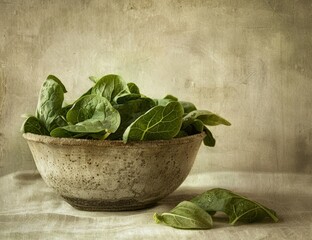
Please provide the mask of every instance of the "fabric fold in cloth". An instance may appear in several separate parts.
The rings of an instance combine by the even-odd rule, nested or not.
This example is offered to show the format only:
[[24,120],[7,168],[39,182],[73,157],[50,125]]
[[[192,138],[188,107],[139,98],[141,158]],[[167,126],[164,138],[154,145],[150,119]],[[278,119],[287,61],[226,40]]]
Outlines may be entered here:
[[[151,208],[136,211],[114,212],[90,212],[76,210],[63,200],[59,195],[46,185],[37,171],[24,171],[10,174],[0,178],[0,239],[129,239],[207,239],[254,239],[311,239],[312,233],[312,194],[311,189],[312,179],[311,175],[285,173],[281,174],[273,173],[220,172],[195,174],[189,176],[180,188]],[[180,202],[191,198],[213,187],[222,187],[240,193],[273,209],[277,212],[280,219],[279,223],[264,222],[264,223],[229,225],[226,218],[220,217],[214,219],[214,228],[209,230],[180,230],[157,224],[153,221],[153,213],[168,211]]]

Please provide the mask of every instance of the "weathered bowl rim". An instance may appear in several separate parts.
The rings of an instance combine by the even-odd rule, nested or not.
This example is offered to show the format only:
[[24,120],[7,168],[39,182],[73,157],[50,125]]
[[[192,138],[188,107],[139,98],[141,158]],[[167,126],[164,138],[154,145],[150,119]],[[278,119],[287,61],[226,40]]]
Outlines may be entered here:
[[136,146],[141,147],[155,145],[161,146],[164,145],[176,145],[183,144],[194,141],[196,139],[203,139],[206,133],[202,132],[197,134],[192,135],[178,138],[174,138],[169,140],[160,140],[138,141],[133,141],[126,143],[121,140],[94,140],[86,139],[64,138],[58,138],[49,136],[33,134],[34,133],[23,133],[24,138],[29,141],[48,144],[52,145],[73,146],[82,146],[80,145],[89,146],[112,146],[110,147],[116,146],[131,147]]

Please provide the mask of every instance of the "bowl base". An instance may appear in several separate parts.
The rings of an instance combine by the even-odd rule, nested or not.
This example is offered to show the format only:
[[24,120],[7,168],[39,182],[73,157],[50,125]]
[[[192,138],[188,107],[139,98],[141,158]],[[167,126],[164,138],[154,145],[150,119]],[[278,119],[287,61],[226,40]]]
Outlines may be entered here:
[[130,200],[122,200],[111,202],[113,201],[101,200],[89,200],[64,196],[62,195],[63,199],[73,207],[79,210],[88,211],[127,211],[138,210],[152,207],[156,205],[157,201],[147,202],[139,202],[134,200],[128,199]]

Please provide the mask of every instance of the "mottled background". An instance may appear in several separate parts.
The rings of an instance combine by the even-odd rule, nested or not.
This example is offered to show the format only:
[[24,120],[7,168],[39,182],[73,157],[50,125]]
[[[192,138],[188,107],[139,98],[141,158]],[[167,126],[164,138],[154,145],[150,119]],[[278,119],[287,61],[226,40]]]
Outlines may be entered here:
[[192,172],[240,171],[253,172],[300,172],[306,174],[312,174],[312,128],[311,124],[312,114],[312,2],[308,0],[243,0],[231,1],[209,0],[135,0],[118,1],[86,0],[82,1],[46,0],[0,0],[0,172],[0,176],[18,170],[35,168],[30,152],[19,131],[23,120],[20,116],[24,113],[33,113],[36,106],[38,93],[42,83],[49,74],[57,75],[65,84],[69,92],[66,96],[69,102],[91,86],[87,76],[114,73],[122,75],[125,80],[137,83],[145,94],[155,97],[162,97],[170,93],[182,99],[194,102],[199,108],[211,110],[233,122],[231,127],[220,126],[211,128],[218,142],[215,148],[202,147]]

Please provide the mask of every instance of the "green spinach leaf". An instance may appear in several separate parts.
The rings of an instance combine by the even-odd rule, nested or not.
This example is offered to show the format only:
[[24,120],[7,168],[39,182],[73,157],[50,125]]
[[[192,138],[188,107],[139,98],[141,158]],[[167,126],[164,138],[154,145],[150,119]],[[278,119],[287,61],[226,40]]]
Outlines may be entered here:
[[57,78],[57,77],[53,75],[49,75],[47,78],[47,80],[50,79],[48,80],[52,80],[58,83],[58,84],[62,89],[63,93],[66,93],[67,91],[64,85],[61,81],[61,80]]
[[50,136],[54,137],[65,138],[87,138],[88,134],[89,133],[82,133],[72,132],[67,130],[63,127],[59,127],[54,129],[50,132]]
[[138,87],[135,83],[131,82],[130,82],[128,83],[127,84],[127,85],[129,89],[130,93],[135,94],[140,94],[140,91]]
[[169,99],[153,99],[155,103],[156,106],[165,106],[169,103],[173,101]]
[[[50,132],[51,136],[55,137],[59,137],[55,135],[59,133],[59,128],[60,128],[69,132],[76,133],[73,135],[79,134],[81,134],[80,133],[85,135],[91,133],[89,134],[95,133],[99,133],[104,131],[107,133],[111,133],[108,128],[111,127],[111,123],[110,123],[107,121],[102,121],[94,119],[88,119],[88,120],[81,122],[78,123],[74,125],[70,124],[66,126],[57,128],[56,128]],[[104,133],[103,136],[104,138]]]
[[183,201],[168,213],[157,214],[156,212],[154,215],[154,220],[158,223],[162,223],[169,226],[176,228],[185,229],[210,229],[213,225],[211,216],[205,211],[192,202],[187,201]]
[[185,137],[190,135],[186,132],[187,131],[182,130],[181,129],[175,137],[176,138]]
[[[66,119],[70,124],[61,128],[62,130],[58,129],[60,128],[55,129],[51,132],[51,136],[59,137],[60,135],[64,137],[69,134],[66,133],[68,132],[85,134],[90,133],[97,133],[105,131],[106,133],[110,133],[114,132],[118,129],[120,122],[120,116],[117,110],[113,108],[109,101],[105,98],[97,95],[86,95],[78,100],[68,112],[67,111]],[[107,134],[103,134],[103,137],[108,136]]]
[[261,221],[266,218],[270,218],[277,223],[278,219],[276,213],[272,210],[254,201],[248,199],[240,195],[234,193],[228,190],[220,188],[216,188],[208,191],[192,199],[191,201],[203,209],[208,212],[219,211],[223,212],[228,215],[230,224],[234,225],[238,221],[250,223],[252,222]]
[[77,100],[70,104],[68,104],[64,106],[63,107],[60,113],[60,115],[64,116],[66,119],[66,115],[69,109],[70,110],[73,106],[73,105],[83,97],[89,95],[93,94],[92,93],[92,88],[89,88],[86,92],[81,95]]
[[178,100],[179,99],[172,95],[166,95],[164,98],[160,99],[154,99],[155,105],[158,106],[166,106],[168,103],[173,102],[177,102]]
[[178,101],[178,98],[172,95],[169,94],[167,95],[162,99],[167,99],[173,101]]
[[94,76],[89,76],[89,80],[90,80],[94,83],[95,83],[100,79]]
[[[114,74],[110,74],[100,78],[92,76],[88,78],[95,83],[93,86],[73,103],[64,107],[64,93],[66,93],[65,87],[59,79],[52,75],[48,76],[41,89],[38,104],[36,111],[36,117],[30,118],[23,124],[24,131],[32,131],[37,133],[59,137],[89,138],[96,139],[104,139],[108,137],[113,140],[122,138],[125,142],[129,141],[170,139],[174,137],[182,137],[199,133],[204,131],[207,135],[204,139],[204,144],[208,146],[215,146],[215,140],[211,132],[205,125],[215,126],[220,124],[231,125],[228,121],[221,117],[208,111],[202,110],[197,110],[194,104],[190,102],[179,101],[178,98],[172,95],[168,95],[161,99],[151,99],[141,94],[137,85],[133,82],[127,83],[119,76]],[[32,128],[37,130],[30,130]]]
[[141,98],[141,95],[139,94],[124,92],[120,94],[119,94],[114,98],[114,102],[118,104],[122,104],[128,102],[128,101],[137,99]]
[[33,116],[29,116],[24,122],[22,127],[22,131],[25,133],[31,133],[41,135],[48,135],[49,137],[49,132],[44,125],[40,120]]
[[179,102],[170,102],[165,106],[156,106],[151,109],[134,121],[125,131],[123,135],[123,139],[125,143],[129,141],[150,140],[155,140],[164,139],[162,140],[170,139],[177,135],[180,129],[182,124],[183,108]]
[[51,129],[56,129],[54,128],[66,126],[68,125],[68,123],[65,118],[65,117],[61,115],[57,115],[59,116],[56,116],[51,124]]
[[[227,125],[227,126],[231,125],[228,121],[221,117],[209,111],[203,110],[193,110],[187,114],[183,117],[183,121],[181,129],[182,130],[188,133],[188,135],[192,135],[197,133],[201,130],[205,132],[207,134],[206,135],[203,141],[205,145],[210,147],[214,147],[216,142],[212,134],[209,129],[205,126],[203,125],[208,125],[213,126],[221,124]],[[189,109],[189,110],[193,108],[191,104],[188,105]]]
[[112,74],[103,77],[95,83],[94,87],[92,88],[91,93],[94,94],[104,97],[110,101],[111,102],[113,101],[116,96],[122,93],[126,92],[130,92],[126,83],[120,76]]
[[116,132],[111,134],[108,138],[114,140],[118,139],[122,139],[123,134],[128,126],[139,117],[150,109],[155,106],[155,104],[153,100],[149,98],[138,98],[140,99],[131,100],[126,102],[122,104],[118,104],[114,105],[114,107],[119,113],[121,117],[121,122],[119,127]]
[[183,127],[185,127],[190,124],[196,119],[198,119],[202,121],[205,125],[214,126],[222,124],[225,125],[229,126],[232,124],[225,119],[209,111],[205,110],[195,110],[193,111],[192,111],[185,116],[183,120]]
[[206,134],[206,135],[203,140],[205,146],[214,147],[216,142],[216,141],[213,136],[209,129],[205,126],[204,127],[204,131]]
[[36,112],[36,116],[44,125],[48,131],[52,131],[54,125],[53,122],[59,114],[62,109],[62,106],[64,98],[64,93],[66,93],[66,89],[59,79],[52,75],[49,75],[41,88]]
[[182,106],[183,106],[184,112],[185,115],[195,110],[197,110],[194,104],[190,102],[183,101],[179,101]]
[[204,131],[204,127],[205,127],[203,123],[201,123],[203,122],[197,119],[195,119],[194,122],[193,122],[184,129],[182,129],[188,133],[188,135],[192,135],[198,133],[200,133]]

